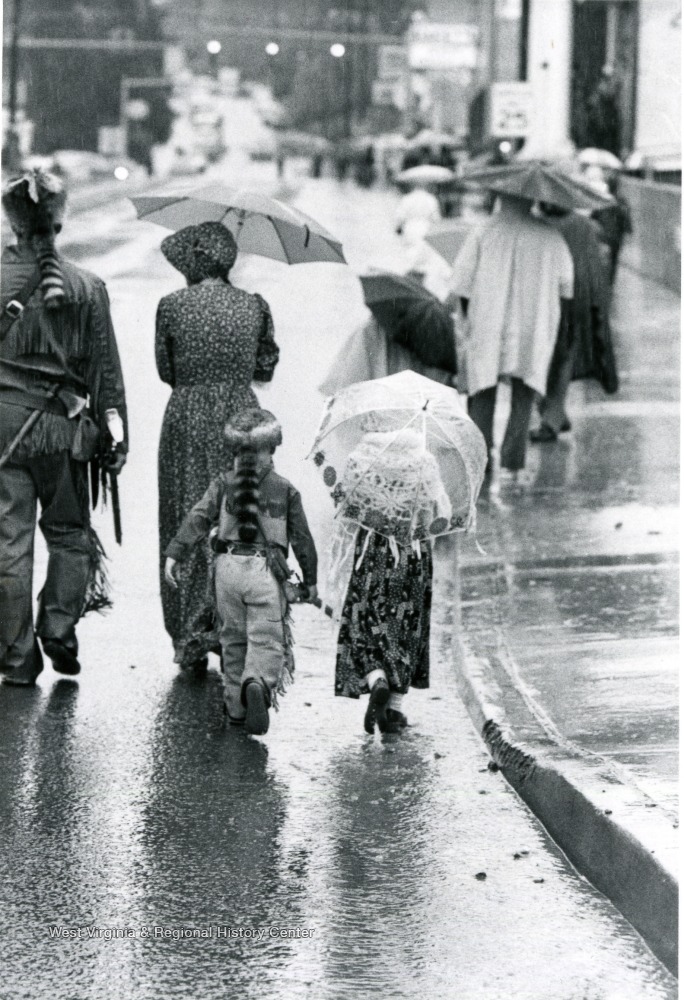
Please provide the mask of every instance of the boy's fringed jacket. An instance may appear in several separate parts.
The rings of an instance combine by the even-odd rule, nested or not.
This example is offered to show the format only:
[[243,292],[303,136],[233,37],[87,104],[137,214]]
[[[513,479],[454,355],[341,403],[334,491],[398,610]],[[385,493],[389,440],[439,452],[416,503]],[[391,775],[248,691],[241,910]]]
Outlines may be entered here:
[[[71,370],[85,385],[90,398],[91,413],[104,438],[106,428],[105,411],[114,407],[123,419],[126,430],[125,448],[128,438],[123,376],[110,314],[108,295],[103,280],[59,257],[63,281],[64,296],[58,308],[47,308],[39,286],[30,297],[21,316],[14,322],[5,340],[0,343],[0,359],[38,365],[42,361],[57,361],[51,340],[62,350]],[[45,412],[14,452],[16,460],[71,448],[77,422],[57,413]],[[42,380],[28,375],[24,378],[9,367],[0,366],[0,451],[5,449],[26,419],[26,409],[3,401],[2,386],[23,385],[24,389],[42,391],[49,387],[49,376]],[[36,269],[36,259],[32,248],[13,245],[2,251],[2,309],[20,292]]]
[[[279,546],[286,556],[290,545],[302,571],[303,582],[309,587],[317,584],[317,552],[304,512],[300,492],[287,480],[269,467],[259,476],[258,491],[259,516],[268,537],[265,541]],[[238,475],[231,471],[213,480],[202,499],[190,510],[174,539],[167,548],[165,556],[182,561],[187,558],[194,545],[209,534],[212,527],[218,525],[218,537],[222,540],[240,540],[240,521],[236,496],[240,483]]]

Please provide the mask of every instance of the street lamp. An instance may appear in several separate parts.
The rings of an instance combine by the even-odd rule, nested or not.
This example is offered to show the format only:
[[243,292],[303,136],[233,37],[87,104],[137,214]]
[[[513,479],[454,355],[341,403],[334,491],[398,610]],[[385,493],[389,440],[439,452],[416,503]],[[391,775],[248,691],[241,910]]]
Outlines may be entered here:
[[276,42],[270,41],[265,47],[265,51],[269,56],[274,57],[278,55],[280,51],[280,47]]
[[210,74],[216,78],[218,77],[218,56],[222,48],[221,42],[215,39],[207,42],[206,48],[209,55]]
[[340,43],[333,43],[330,48],[330,54],[335,58],[341,58],[345,56],[346,50],[345,46]]

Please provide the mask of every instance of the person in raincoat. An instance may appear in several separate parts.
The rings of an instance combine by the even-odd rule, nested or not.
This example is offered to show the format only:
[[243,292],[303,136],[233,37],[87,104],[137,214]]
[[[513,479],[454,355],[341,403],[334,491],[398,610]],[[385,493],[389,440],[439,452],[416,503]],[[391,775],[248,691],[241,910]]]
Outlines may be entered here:
[[[353,539],[353,556],[346,560],[348,582],[341,612],[335,673],[335,695],[356,698],[368,691],[370,695],[364,719],[364,729],[371,735],[377,726],[381,732],[398,733],[408,722],[400,707],[409,688],[429,688],[429,651],[432,592],[432,559],[430,539],[412,540],[415,535],[427,535],[430,524],[438,517],[449,521],[452,506],[441,482],[438,464],[434,456],[425,450],[422,433],[410,427],[399,433],[383,430],[382,412],[368,414],[365,434],[357,448],[351,452],[340,480],[340,496],[346,497],[341,517],[336,519],[336,531]],[[333,560],[331,572],[341,572]]]
[[468,328],[459,360],[459,379],[463,380],[468,396],[468,412],[484,436],[490,454],[493,447],[494,415],[499,381],[505,380],[511,383],[511,408],[500,456],[501,467],[515,474],[525,466],[528,429],[535,397],[546,395],[548,371],[561,320],[565,322],[573,292],[574,272],[571,254],[561,234],[546,222],[531,215],[532,202],[524,198],[500,194],[499,209],[483,226],[474,228],[467,238],[454,264],[450,304],[460,303]]
[[406,298],[370,303],[371,314],[366,322],[352,333],[335,358],[324,381],[319,388],[324,395],[331,396],[353,383],[373,380],[404,371],[410,370],[445,385],[452,385],[456,370],[456,342],[451,314],[434,297]]
[[541,208],[547,220],[557,228],[565,240],[572,255],[574,268],[574,295],[568,323],[561,326],[549,369],[546,393],[539,406],[541,425],[530,432],[530,440],[535,443],[555,442],[559,434],[571,430],[571,425],[565,409],[565,401],[571,380],[595,377],[609,393],[617,390],[617,378],[608,318],[609,289],[602,261],[597,224],[584,216],[549,205],[542,204]]

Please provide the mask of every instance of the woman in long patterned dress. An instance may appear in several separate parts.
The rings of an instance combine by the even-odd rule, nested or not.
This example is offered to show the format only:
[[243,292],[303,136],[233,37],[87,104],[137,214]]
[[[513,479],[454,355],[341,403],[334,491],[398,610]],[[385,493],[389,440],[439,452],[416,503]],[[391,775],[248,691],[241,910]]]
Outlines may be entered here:
[[158,374],[173,390],[165,411],[159,447],[158,475],[159,491],[159,539],[161,592],[165,627],[174,644],[175,660],[183,668],[206,669],[206,652],[219,649],[208,620],[208,570],[210,563],[209,549],[198,545],[180,572],[177,591],[163,585],[165,551],[187,513],[203,495],[212,479],[233,463],[223,432],[227,419],[239,410],[259,406],[251,382],[270,382],[279,357],[270,309],[262,297],[231,286],[228,277],[238,251],[233,235],[219,223],[208,222],[181,230],[161,242],[162,253],[185,277],[189,286],[161,298],[157,312],[155,349]]

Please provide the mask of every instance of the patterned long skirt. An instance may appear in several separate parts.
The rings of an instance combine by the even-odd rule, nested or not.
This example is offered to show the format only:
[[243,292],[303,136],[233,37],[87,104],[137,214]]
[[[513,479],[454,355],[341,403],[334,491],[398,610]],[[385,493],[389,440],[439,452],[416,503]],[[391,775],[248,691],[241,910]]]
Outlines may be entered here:
[[[335,695],[357,698],[367,689],[366,674],[375,669],[384,669],[391,690],[404,693],[411,687],[429,688],[429,664],[430,618],[432,594],[432,558],[429,543],[421,542],[419,556],[411,547],[399,546],[399,560],[396,564],[388,540],[377,533],[371,533],[360,567],[353,570],[343,608],[338,639],[335,680]],[[367,533],[361,530],[358,535],[354,560],[355,564],[362,555]]]
[[211,555],[207,542],[197,545],[189,558],[178,566],[178,590],[171,588],[164,579],[165,550],[177,532],[186,514],[202,497],[212,479],[231,468],[233,457],[226,445],[223,430],[227,419],[241,409],[259,405],[251,388],[239,389],[222,383],[213,385],[184,386],[174,389],[166,407],[160,439],[158,462],[160,568],[160,583],[165,627],[174,644],[176,661],[185,665],[219,648],[211,614],[214,603],[210,577]]

